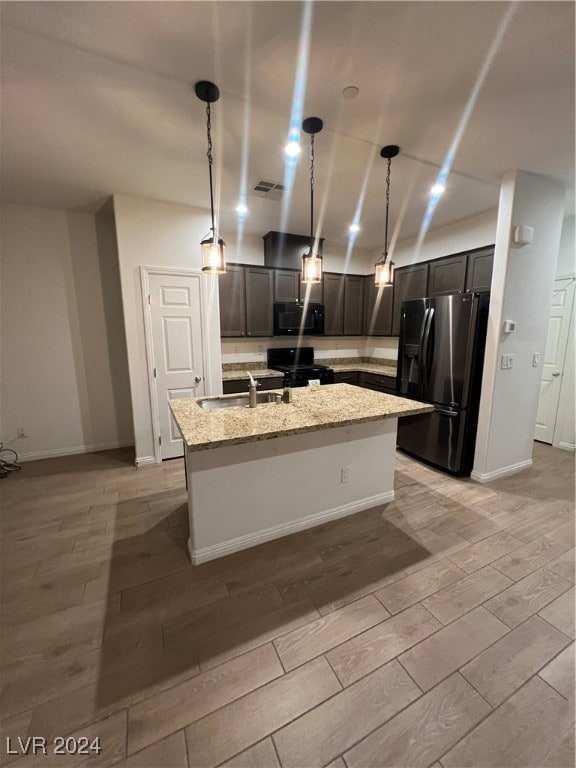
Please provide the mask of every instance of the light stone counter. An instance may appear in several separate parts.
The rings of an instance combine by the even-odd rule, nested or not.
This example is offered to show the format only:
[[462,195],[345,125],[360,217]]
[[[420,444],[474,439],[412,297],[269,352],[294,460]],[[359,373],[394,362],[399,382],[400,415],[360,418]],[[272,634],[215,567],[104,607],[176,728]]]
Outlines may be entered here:
[[249,381],[249,377],[247,371],[251,372],[255,379],[259,380],[260,379],[276,377],[283,378],[283,373],[279,371],[265,368],[261,369],[257,368],[251,368],[249,363],[248,363],[245,370],[224,370],[222,373],[222,381],[241,380]]
[[316,387],[294,388],[292,404],[260,404],[254,409],[242,406],[204,412],[194,399],[171,400],[170,405],[184,439],[188,490],[189,550],[192,563],[198,564],[372,507],[393,501],[395,452],[398,417],[415,415],[433,410],[428,405],[343,383]]
[[289,404],[260,404],[254,409],[244,406],[204,411],[194,399],[177,399],[169,401],[172,412],[189,451],[193,452],[228,445],[236,445],[291,435],[399,417],[432,411],[432,406],[422,403],[342,383],[317,387],[293,388],[293,402]]
[[348,364],[336,364],[331,366],[334,372],[351,372],[355,371],[387,376],[396,378],[397,370],[396,366],[391,364],[383,364],[385,365],[366,363],[352,363]]

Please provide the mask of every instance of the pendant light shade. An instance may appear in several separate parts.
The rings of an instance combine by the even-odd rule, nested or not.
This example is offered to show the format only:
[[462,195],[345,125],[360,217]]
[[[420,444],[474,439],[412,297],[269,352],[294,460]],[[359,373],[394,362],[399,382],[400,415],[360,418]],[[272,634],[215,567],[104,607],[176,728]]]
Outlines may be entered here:
[[391,159],[399,154],[400,148],[396,145],[387,145],[381,149],[380,155],[387,160],[386,193],[385,234],[385,247],[383,257],[375,264],[375,286],[379,288],[393,285],[394,273],[394,263],[388,259],[388,234],[389,212],[390,188]]
[[376,263],[375,268],[375,283],[376,287],[384,287],[393,285],[394,263],[385,258]]
[[198,81],[194,87],[196,95],[201,101],[206,102],[207,130],[207,153],[209,172],[211,223],[210,233],[201,242],[202,271],[208,274],[226,274],[225,243],[223,239],[218,237],[215,225],[212,168],[213,161],[212,152],[211,125],[211,114],[210,105],[219,99],[219,89],[214,83],[207,81]]
[[202,271],[211,274],[226,274],[225,248],[225,241],[221,238],[215,243],[213,236],[201,241]]
[[301,281],[304,284],[317,284],[322,282],[322,257],[318,254],[314,236],[314,142],[315,134],[319,133],[323,127],[323,122],[320,118],[314,117],[309,117],[304,120],[302,124],[303,130],[310,135],[310,242],[309,251],[302,256]]

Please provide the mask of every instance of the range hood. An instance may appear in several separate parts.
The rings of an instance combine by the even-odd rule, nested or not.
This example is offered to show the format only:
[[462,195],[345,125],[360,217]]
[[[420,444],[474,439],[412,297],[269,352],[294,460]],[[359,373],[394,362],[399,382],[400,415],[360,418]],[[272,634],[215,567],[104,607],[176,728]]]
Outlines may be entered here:
[[[310,239],[309,235],[302,235],[278,232],[276,231],[270,231],[263,236],[264,244],[264,260],[265,266],[290,269],[300,269],[302,256],[309,250],[310,243]],[[324,238],[320,238],[318,244],[318,253],[321,257]]]

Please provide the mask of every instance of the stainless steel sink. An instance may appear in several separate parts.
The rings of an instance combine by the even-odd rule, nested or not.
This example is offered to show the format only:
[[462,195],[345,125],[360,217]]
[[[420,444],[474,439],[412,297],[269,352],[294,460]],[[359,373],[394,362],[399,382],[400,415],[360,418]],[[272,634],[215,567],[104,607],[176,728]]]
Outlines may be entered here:
[[[203,410],[212,410],[224,408],[239,407],[249,407],[249,394],[232,397],[210,398],[199,400],[198,403]],[[272,392],[262,392],[257,394],[257,404],[263,404],[276,402],[277,398],[276,394]]]

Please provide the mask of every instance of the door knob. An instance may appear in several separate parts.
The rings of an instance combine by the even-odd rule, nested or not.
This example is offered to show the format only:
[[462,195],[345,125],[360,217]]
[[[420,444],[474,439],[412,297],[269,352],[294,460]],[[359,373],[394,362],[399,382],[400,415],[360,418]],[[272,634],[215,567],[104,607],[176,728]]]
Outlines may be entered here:
[[195,379],[195,383],[197,384],[201,382],[202,381],[202,377],[200,376],[196,376]]
[[551,375],[554,377],[559,377],[560,375],[560,373],[558,372],[556,372]]

